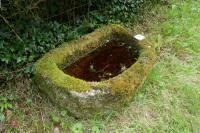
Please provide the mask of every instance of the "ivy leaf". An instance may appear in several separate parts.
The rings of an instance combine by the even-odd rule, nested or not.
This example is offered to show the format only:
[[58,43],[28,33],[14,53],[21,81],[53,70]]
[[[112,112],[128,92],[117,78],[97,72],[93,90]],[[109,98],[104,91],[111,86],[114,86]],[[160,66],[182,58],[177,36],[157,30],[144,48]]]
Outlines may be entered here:
[[23,61],[25,59],[22,57],[17,57],[17,63],[19,63]]
[[33,66],[30,66],[26,67],[26,68],[24,72],[28,74],[28,73],[32,73],[33,71]]
[[1,61],[6,63],[7,65],[9,63],[10,59],[9,57],[5,57],[1,59]]
[[28,57],[28,61],[31,62],[33,61],[35,56],[33,55],[32,55]]

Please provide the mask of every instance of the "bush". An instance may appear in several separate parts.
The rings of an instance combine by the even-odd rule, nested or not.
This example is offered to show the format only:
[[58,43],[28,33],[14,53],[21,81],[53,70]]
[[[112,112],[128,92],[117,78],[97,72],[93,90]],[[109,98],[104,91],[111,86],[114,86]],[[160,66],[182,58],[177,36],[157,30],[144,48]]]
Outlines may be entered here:
[[[80,0],[75,2],[75,5],[73,5],[73,0],[63,0],[59,1],[51,0],[28,0],[24,1],[16,0],[6,0],[2,2],[2,6],[0,16],[0,34],[1,38],[0,43],[0,79],[12,79],[13,76],[29,75],[33,72],[32,63],[42,56],[44,54],[50,50],[58,46],[63,42],[71,40],[79,37],[84,34],[91,32],[97,27],[112,22],[126,22],[133,18],[136,14],[140,12],[144,3],[144,0],[108,0],[110,1],[102,0],[83,0],[85,1]],[[66,12],[68,16],[66,20],[66,14],[61,14],[56,17],[49,17],[52,19],[41,19],[44,17],[53,16],[60,13],[60,12],[67,11],[75,6],[83,5],[84,3],[88,3],[89,5],[82,7]],[[68,7],[64,3],[68,2]],[[71,24],[71,19],[74,21]]]
[[119,19],[117,20],[127,21],[134,17],[137,13],[139,13],[140,10],[144,3],[144,0],[112,0],[111,3],[110,9],[109,13],[113,19]]
[[[87,33],[93,31],[96,25],[92,23],[86,21],[79,25],[72,26],[61,24],[56,21],[51,21],[47,23],[39,18],[31,21],[27,24],[25,21],[20,28],[19,26],[19,33],[20,39],[12,32],[2,34],[2,39],[0,42],[0,64],[1,62],[0,68],[4,74],[5,75],[0,74],[0,79],[2,75],[4,77],[8,79],[13,78],[9,76],[16,76],[17,73],[19,75],[18,76],[25,74],[31,74],[33,70],[32,67],[32,63],[40,57],[51,49],[52,49],[58,46],[62,43],[73,39],[78,38],[82,35]],[[13,75],[7,75],[8,70],[10,71],[14,71]],[[15,72],[16,70],[17,72],[16,74]]]

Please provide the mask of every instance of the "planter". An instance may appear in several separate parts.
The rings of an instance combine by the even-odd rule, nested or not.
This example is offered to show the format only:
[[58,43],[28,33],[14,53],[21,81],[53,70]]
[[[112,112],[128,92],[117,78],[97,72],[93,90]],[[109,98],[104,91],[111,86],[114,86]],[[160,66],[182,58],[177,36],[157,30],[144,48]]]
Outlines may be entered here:
[[51,100],[55,104],[62,108],[66,108],[69,112],[77,117],[89,117],[97,113],[103,113],[108,111],[121,109],[131,98],[137,89],[143,82],[145,78],[155,61],[155,52],[151,45],[147,40],[143,39],[139,36],[133,38],[132,34],[122,27],[118,25],[109,25],[98,29],[91,33],[84,36],[77,40],[66,43],[44,55],[44,56],[35,63],[35,83],[41,91],[45,93]]

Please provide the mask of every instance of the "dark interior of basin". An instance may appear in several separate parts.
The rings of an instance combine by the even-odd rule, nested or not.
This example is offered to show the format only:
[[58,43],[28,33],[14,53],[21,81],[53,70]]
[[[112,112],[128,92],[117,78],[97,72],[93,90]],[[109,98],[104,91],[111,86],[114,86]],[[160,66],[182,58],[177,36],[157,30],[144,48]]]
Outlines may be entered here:
[[82,79],[86,81],[100,81],[108,79],[116,76],[121,73],[135,63],[138,58],[139,54],[139,50],[133,42],[129,43],[125,43],[121,41],[117,41],[113,40],[109,41],[96,49],[92,51],[83,57],[80,58],[73,63],[64,68],[63,70],[66,74]]

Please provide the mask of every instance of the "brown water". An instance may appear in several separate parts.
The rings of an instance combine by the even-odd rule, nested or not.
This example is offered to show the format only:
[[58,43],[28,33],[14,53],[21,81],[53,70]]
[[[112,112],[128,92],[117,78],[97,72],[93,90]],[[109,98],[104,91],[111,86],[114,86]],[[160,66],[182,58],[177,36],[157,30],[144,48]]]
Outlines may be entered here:
[[72,64],[63,69],[64,72],[69,75],[88,81],[100,81],[108,79],[118,75],[126,69],[130,67],[137,59],[139,54],[138,53],[138,48],[137,50],[135,46],[134,48],[134,44],[126,44],[122,42],[118,42],[113,40],[107,43],[100,47],[83,57],[79,59]]

